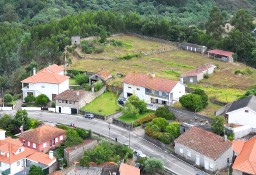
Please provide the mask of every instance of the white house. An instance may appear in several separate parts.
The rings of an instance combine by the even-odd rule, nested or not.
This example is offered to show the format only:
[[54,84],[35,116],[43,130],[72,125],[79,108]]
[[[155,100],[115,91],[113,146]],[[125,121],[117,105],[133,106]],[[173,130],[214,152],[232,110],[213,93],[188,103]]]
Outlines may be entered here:
[[64,68],[55,64],[45,68],[36,73],[34,68],[33,75],[21,81],[22,82],[23,100],[30,94],[35,96],[35,97],[41,94],[43,94],[47,95],[50,100],[53,100],[56,96],[57,95],[66,90],[69,89],[69,77],[64,75]]
[[232,104],[227,106],[228,108],[226,109],[225,116],[228,120],[228,123],[231,124],[243,125],[249,126],[254,129],[256,129],[256,96],[250,96],[245,98],[232,102]]
[[123,88],[124,98],[128,98],[129,96],[134,95],[138,96],[141,100],[143,100],[147,103],[165,104],[169,105],[179,101],[179,98],[185,94],[185,85],[178,81],[175,81],[163,78],[155,77],[155,75],[151,75],[139,73],[130,73],[128,74],[127,74],[123,81]]
[[30,165],[34,165],[42,167],[44,169],[48,169],[51,173],[54,168],[52,165],[56,162],[56,158],[53,156],[53,152],[51,150],[49,154],[49,155],[43,153],[23,146],[22,142],[17,139],[13,139],[9,137],[5,139],[5,132],[4,130],[0,130],[0,174],[11,175],[13,175],[17,173],[21,173],[30,167]]

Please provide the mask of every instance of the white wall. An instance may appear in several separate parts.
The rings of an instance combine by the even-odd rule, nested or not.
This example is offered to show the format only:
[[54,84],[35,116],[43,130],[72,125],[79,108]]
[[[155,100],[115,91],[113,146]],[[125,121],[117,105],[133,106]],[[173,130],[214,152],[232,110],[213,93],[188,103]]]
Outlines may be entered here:
[[61,107],[61,113],[66,114],[71,114],[71,108],[69,107],[56,106],[56,112],[59,113],[59,107]]
[[[227,113],[228,115],[228,123],[238,124],[243,125],[247,125],[253,127],[251,128],[256,128],[256,112],[251,109],[247,107],[246,107]],[[245,112],[245,110],[248,110],[248,112]]]
[[179,98],[184,95],[185,95],[185,85],[180,82],[178,82],[176,86],[172,89],[171,93],[173,93],[173,98],[175,101],[179,101]]
[[3,162],[1,162],[0,171],[4,171],[10,168],[10,165]]
[[69,89],[69,79],[65,81],[60,84],[59,85],[59,93],[58,94],[62,93],[63,92],[68,89]]
[[23,159],[19,160],[20,162],[19,167],[17,164],[18,161],[17,161],[12,164],[11,165],[11,173],[12,175],[23,170],[24,169],[23,166]]
[[234,135],[234,139],[238,139],[248,135],[249,134],[253,132],[253,130],[250,126],[246,125],[244,126],[233,128],[232,128]]

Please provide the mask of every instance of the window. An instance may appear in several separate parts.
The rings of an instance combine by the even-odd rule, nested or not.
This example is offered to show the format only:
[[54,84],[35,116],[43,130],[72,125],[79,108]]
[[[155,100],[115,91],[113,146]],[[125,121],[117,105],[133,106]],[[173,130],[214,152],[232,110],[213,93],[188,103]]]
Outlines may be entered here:
[[65,103],[65,100],[62,100],[62,103]]
[[75,104],[75,100],[73,103]]
[[213,163],[209,163],[211,164],[209,165],[210,169],[213,169],[213,165],[214,167]]
[[127,88],[132,88],[130,86]]
[[67,99],[66,102],[67,103],[68,103]]
[[180,153],[183,154],[183,148],[180,148]]
[[55,138],[55,143],[59,142],[58,141],[58,138]]
[[155,91],[155,94],[158,95],[159,95],[159,91]]
[[30,141],[28,141],[28,146],[30,146]]
[[45,86],[40,86],[43,88],[45,88]]
[[140,90],[138,87],[137,90]]
[[248,111],[250,110],[245,110],[246,113],[250,112]]
[[72,104],[72,101],[69,101],[69,104]]
[[151,90],[147,88],[145,90],[146,93],[152,93],[152,90]]
[[36,148],[36,144],[34,142],[33,144],[33,148]]
[[63,140],[63,136],[60,136],[60,140]]
[[192,82],[193,84],[193,78],[189,78],[191,84]]
[[187,151],[187,156],[190,157],[191,157],[191,151]]
[[48,143],[44,143],[43,146],[43,148],[46,148],[47,144]]
[[20,166],[20,161],[17,161],[17,166]]
[[159,91],[159,95],[162,96],[162,93],[163,92]]
[[21,148],[19,148],[19,152],[21,152]]
[[59,103],[61,103],[61,100],[58,100]]
[[0,168],[1,166],[1,161],[0,163]]

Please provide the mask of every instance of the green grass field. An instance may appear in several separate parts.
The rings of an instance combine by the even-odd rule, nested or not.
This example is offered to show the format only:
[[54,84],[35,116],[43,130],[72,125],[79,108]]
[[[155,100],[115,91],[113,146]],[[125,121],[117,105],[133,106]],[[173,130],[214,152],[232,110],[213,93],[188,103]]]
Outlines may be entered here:
[[106,92],[104,93],[98,97],[93,101],[82,108],[82,110],[89,111],[87,112],[92,112],[97,114],[104,115],[104,116],[112,114],[120,110],[120,108],[117,103],[117,98],[119,97],[115,94],[110,92]]
[[121,121],[129,124],[136,121],[138,119],[146,116],[153,113],[154,112],[147,112],[147,113],[136,115],[138,116],[132,116],[132,117],[125,115],[120,116],[120,117],[117,119]]
[[78,85],[78,84],[75,80],[74,78],[70,78],[69,80],[69,84],[72,85]]

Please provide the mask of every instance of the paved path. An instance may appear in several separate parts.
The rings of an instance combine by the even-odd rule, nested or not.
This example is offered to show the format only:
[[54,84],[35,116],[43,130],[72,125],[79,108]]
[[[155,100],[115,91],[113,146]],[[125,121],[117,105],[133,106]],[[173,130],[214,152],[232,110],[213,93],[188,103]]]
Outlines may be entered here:
[[[91,119],[86,119],[81,116],[77,115],[70,115],[60,114],[41,112],[31,112],[33,111],[29,112],[28,111],[29,117],[44,121],[48,121],[52,122],[65,124],[70,125],[68,124],[74,123],[78,127],[86,129],[90,129],[94,132],[106,137],[109,137],[109,133],[111,140],[117,138],[118,142],[129,145],[129,131],[125,129],[115,125],[110,124],[110,130],[107,122],[101,120],[95,119],[89,120]],[[160,158],[164,161],[165,166],[173,172],[179,175],[195,175],[198,170],[190,165],[178,159],[172,155],[168,154],[163,150],[150,142],[146,141],[142,136],[141,132],[135,131],[130,132],[130,147],[136,150],[140,150],[148,156]],[[6,113],[12,114],[16,112],[10,111]]]

